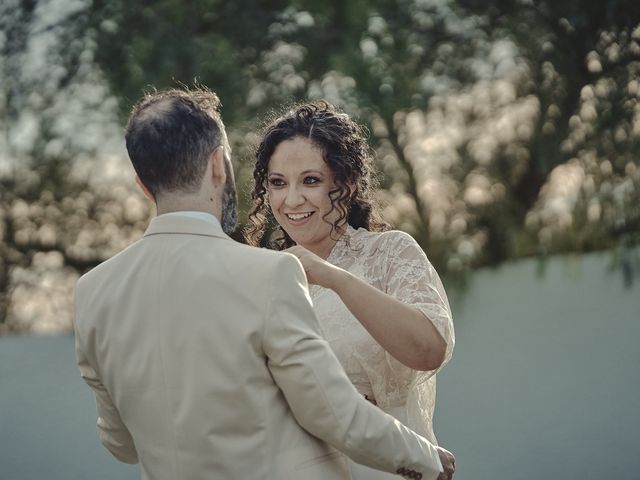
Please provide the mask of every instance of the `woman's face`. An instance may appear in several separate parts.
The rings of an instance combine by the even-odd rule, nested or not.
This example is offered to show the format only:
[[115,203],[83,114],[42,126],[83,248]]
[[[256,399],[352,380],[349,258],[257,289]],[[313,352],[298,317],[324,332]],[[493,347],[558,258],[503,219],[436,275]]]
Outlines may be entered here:
[[332,208],[329,193],[335,186],[331,170],[324,161],[322,151],[307,139],[302,137],[295,137],[279,143],[270,159],[267,172],[269,204],[275,218],[279,224],[295,242],[325,259],[336,242],[331,237],[332,225],[339,213]]

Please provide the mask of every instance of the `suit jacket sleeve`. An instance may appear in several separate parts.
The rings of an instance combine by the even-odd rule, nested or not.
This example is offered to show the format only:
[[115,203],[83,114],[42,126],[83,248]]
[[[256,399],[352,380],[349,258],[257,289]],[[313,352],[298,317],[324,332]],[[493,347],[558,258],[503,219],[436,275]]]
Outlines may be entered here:
[[74,324],[76,360],[83,379],[91,388],[95,396],[98,416],[97,422],[98,434],[103,445],[121,462],[133,464],[138,462],[138,455],[131,434],[123,422],[118,411],[100,378],[87,353],[88,347],[84,341],[78,327],[79,319],[83,311],[80,305],[82,300],[80,289],[78,286],[76,292],[75,320]]
[[396,473],[401,469],[411,469],[421,473],[424,480],[436,478],[442,469],[436,448],[425,439],[365,400],[353,387],[327,342],[321,337],[319,327],[308,293],[306,278],[298,260],[290,255],[282,255],[271,283],[272,290],[265,323],[264,346],[268,359],[268,365],[276,382],[283,392],[298,423],[309,432],[347,454],[356,462],[381,470]]

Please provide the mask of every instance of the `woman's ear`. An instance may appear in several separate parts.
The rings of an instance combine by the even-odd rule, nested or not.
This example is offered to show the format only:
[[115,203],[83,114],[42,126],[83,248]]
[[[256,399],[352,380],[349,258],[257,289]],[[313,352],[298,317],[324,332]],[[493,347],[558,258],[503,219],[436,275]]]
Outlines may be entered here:
[[155,204],[156,202],[154,195],[151,192],[142,181],[138,175],[136,175],[136,182],[139,187],[142,191],[145,196],[153,203]]
[[351,201],[355,200],[357,191],[357,183],[354,181],[348,181],[347,185],[349,189],[349,195],[350,201]]

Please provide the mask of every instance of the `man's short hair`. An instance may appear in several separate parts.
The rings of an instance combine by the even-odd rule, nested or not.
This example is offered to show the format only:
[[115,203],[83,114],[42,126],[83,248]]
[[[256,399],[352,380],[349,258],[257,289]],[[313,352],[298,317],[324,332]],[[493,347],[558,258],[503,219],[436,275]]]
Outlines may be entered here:
[[226,145],[226,136],[219,112],[221,104],[216,94],[203,87],[192,89],[171,89],[167,91],[148,93],[133,107],[126,129],[126,147],[134,168],[141,181],[155,197],[162,192],[178,191],[188,193],[196,191],[201,185],[210,155],[219,145]]

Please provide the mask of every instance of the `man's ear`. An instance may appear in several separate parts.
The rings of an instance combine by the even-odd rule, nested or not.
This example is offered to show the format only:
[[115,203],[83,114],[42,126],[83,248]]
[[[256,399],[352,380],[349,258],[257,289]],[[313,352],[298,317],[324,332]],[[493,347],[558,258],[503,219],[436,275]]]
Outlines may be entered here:
[[138,175],[136,175],[136,182],[139,187],[147,198],[153,203],[155,204],[156,203],[154,195],[151,192],[144,184]]
[[212,153],[210,158],[212,177],[215,186],[224,186],[227,179],[226,171],[225,167],[224,148],[223,146],[218,146]]

